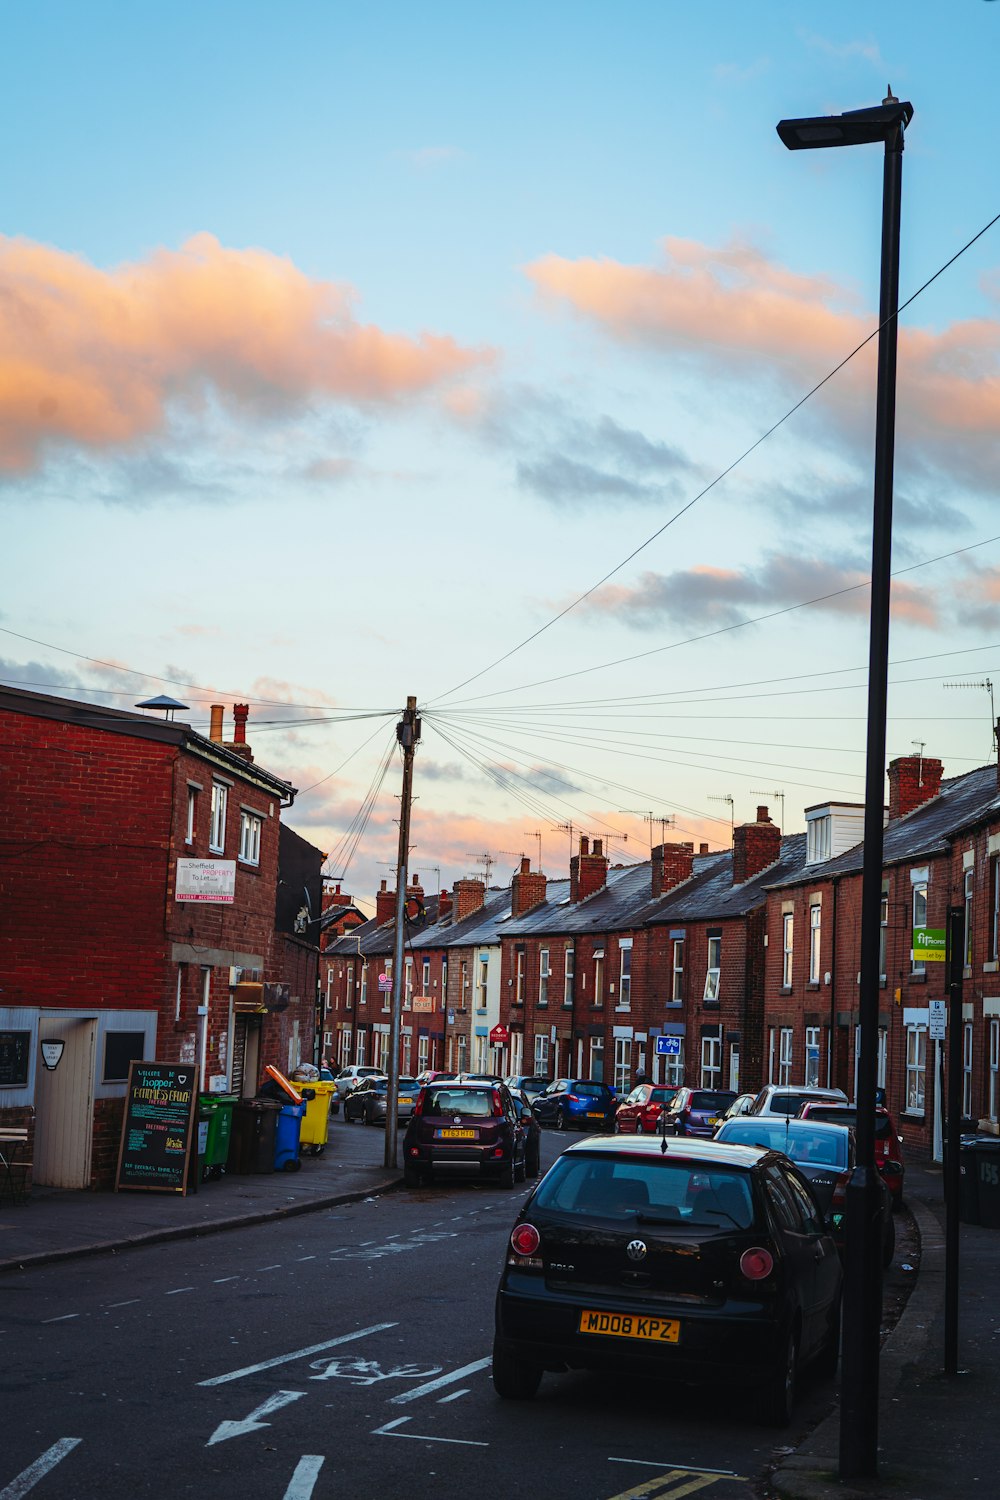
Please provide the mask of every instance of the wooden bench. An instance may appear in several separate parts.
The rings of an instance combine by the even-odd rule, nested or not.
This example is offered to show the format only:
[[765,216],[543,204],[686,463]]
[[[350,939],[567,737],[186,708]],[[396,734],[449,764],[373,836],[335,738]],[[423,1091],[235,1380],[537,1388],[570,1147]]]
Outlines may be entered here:
[[0,1126],[0,1204],[8,1199],[13,1204],[24,1204],[28,1201],[27,1178],[34,1164],[27,1157],[28,1131],[26,1127]]

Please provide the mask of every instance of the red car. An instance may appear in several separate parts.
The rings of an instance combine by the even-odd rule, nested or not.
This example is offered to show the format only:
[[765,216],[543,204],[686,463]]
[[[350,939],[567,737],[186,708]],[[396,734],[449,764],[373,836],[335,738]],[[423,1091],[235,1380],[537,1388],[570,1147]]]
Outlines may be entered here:
[[[891,1192],[894,1212],[902,1206],[905,1169],[901,1142],[890,1114],[884,1107],[877,1107],[875,1123],[875,1158],[877,1169]],[[857,1110],[855,1105],[835,1105],[813,1101],[802,1104],[799,1113],[799,1118],[857,1128]]]
[[677,1092],[677,1087],[662,1087],[649,1084],[639,1084],[616,1106],[615,1133],[655,1133],[658,1129],[662,1111],[672,1100]]

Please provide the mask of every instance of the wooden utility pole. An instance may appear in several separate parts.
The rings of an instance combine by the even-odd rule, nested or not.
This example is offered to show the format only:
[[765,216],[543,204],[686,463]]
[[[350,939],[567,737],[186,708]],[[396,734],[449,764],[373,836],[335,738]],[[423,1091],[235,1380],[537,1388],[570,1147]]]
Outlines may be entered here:
[[384,1165],[388,1168],[397,1168],[397,1150],[399,1055],[404,974],[404,928],[406,893],[408,881],[408,859],[414,752],[420,736],[421,723],[416,712],[416,696],[408,696],[406,707],[396,728],[397,738],[403,752],[403,764],[396,885],[393,981],[389,1055]]

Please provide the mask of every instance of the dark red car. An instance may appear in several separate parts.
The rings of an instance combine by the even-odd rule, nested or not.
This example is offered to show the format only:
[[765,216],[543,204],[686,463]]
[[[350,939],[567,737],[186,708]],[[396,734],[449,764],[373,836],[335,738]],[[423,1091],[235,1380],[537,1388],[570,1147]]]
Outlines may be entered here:
[[[876,1167],[892,1194],[893,1210],[898,1211],[902,1204],[905,1169],[902,1144],[890,1114],[883,1106],[875,1110],[875,1139],[874,1146]],[[813,1101],[802,1104],[799,1113],[800,1118],[856,1128],[857,1110],[855,1105],[835,1105]]]
[[615,1133],[655,1133],[658,1129],[662,1110],[669,1105],[678,1091],[677,1087],[664,1087],[648,1084],[639,1084],[617,1106],[615,1125]]

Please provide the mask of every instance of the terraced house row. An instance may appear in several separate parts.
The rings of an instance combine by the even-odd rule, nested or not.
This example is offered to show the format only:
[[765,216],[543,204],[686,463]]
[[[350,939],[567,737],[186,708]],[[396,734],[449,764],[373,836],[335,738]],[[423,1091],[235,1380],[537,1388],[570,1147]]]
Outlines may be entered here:
[[[836,1084],[853,1097],[858,1043],[858,988],[863,807],[833,802],[805,809],[806,833],[783,836],[762,805],[755,820],[734,829],[733,849],[714,854],[688,843],[663,843],[642,864],[610,867],[600,841],[582,838],[567,878],[550,879],[523,859],[508,888],[487,890],[481,881],[465,880],[426,899],[427,926],[406,934],[401,1067],[407,1073],[430,1067],[602,1078],[625,1091],[641,1069],[650,1080],[752,1091],[765,1082]],[[948,907],[961,903],[966,915],[963,1023],[963,1115],[996,1131],[1000,1104],[1000,789],[996,764],[945,781],[939,761],[913,755],[890,764],[884,848],[878,1078],[908,1146],[924,1153],[935,1149],[944,1090],[942,1067],[928,1038],[928,1001],[945,998],[944,965],[912,958],[914,927],[944,928]],[[339,937],[334,913],[352,905],[338,890],[329,900],[321,961],[325,1051],[336,1061],[385,1063],[389,1036],[394,894],[382,885],[375,917]],[[426,896],[416,877],[408,895]]]

